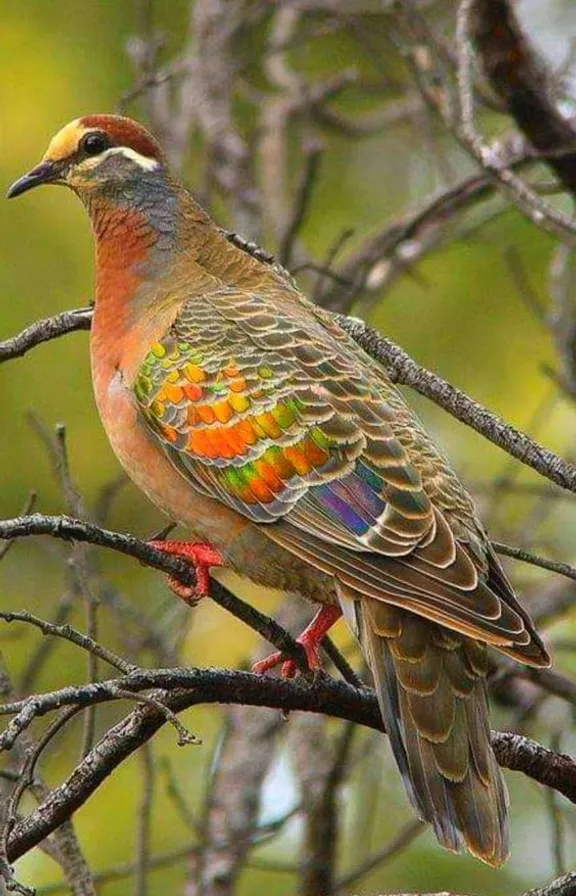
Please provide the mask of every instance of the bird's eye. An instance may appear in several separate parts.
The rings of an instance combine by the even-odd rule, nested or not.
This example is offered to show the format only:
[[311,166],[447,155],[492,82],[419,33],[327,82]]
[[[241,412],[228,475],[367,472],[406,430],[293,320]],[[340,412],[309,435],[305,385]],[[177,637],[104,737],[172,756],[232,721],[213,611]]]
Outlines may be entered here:
[[111,146],[108,136],[102,133],[89,133],[81,140],[79,148],[87,154],[92,156],[100,154]]

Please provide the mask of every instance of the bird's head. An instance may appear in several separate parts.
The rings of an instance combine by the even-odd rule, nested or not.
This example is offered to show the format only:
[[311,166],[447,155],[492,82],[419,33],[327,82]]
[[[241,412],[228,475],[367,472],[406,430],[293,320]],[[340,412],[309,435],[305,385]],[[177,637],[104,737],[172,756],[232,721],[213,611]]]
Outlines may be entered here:
[[83,199],[100,190],[119,192],[129,184],[142,180],[144,175],[163,175],[166,170],[166,160],[160,147],[152,135],[138,123],[124,117],[111,115],[90,115],[73,121],[65,126],[53,137],[41,162],[12,185],[8,193],[10,199],[42,184],[60,184],[70,187]]

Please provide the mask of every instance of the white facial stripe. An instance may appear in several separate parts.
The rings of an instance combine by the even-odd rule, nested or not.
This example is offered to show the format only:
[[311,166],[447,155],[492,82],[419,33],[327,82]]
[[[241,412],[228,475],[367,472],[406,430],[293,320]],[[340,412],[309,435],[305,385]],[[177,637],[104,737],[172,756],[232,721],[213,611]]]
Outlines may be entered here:
[[77,166],[81,170],[92,170],[101,164],[105,158],[114,155],[121,155],[128,159],[146,171],[152,171],[159,167],[159,161],[145,156],[128,147],[111,147],[111,148],[96,156],[85,159]]
[[116,154],[122,155],[132,161],[144,170],[151,171],[159,167],[159,162],[155,159],[143,155],[128,147],[113,147],[105,152],[102,156],[108,156]]

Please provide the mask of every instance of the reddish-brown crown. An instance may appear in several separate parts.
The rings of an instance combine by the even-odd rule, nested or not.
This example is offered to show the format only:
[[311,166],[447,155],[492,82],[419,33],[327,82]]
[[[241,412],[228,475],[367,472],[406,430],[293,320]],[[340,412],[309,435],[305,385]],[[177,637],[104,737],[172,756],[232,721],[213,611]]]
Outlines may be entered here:
[[120,116],[114,115],[96,114],[82,117],[77,124],[82,128],[89,129],[93,128],[104,132],[108,135],[113,145],[127,147],[146,157],[162,161],[164,157],[160,146],[150,132],[133,120]]

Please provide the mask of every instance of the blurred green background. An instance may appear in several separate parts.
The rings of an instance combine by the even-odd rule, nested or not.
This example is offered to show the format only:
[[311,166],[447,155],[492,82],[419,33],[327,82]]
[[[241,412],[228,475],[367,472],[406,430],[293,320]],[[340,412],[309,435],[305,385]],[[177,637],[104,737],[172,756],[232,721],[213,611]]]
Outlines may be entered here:
[[[487,220],[472,214],[470,232],[441,248],[393,284],[367,311],[370,320],[421,361],[560,453],[573,458],[576,414],[543,372],[543,364],[557,364],[550,334],[527,308],[507,260],[512,249],[533,291],[546,306],[553,242],[510,209]],[[134,82],[125,44],[138,27],[136,2],[65,0],[4,0],[0,30],[0,184],[7,186],[38,161],[51,135],[68,120],[83,114],[117,110],[119,98]],[[62,512],[64,503],[42,443],[29,424],[29,411],[49,426],[66,423],[73,476],[89,507],[119,470],[100,425],[92,397],[86,333],[75,333],[1,367],[0,392],[5,427],[0,445],[1,516],[17,515],[32,489],[38,493],[38,509],[51,513]],[[40,317],[87,304],[92,294],[92,240],[86,215],[78,202],[63,190],[45,189],[0,207],[0,340]],[[307,249],[319,259],[344,228],[356,228],[352,242],[388,219],[415,208],[442,183],[439,162],[411,123],[357,141],[325,134],[326,150],[312,210],[302,234]],[[493,871],[471,860],[442,853],[428,832],[399,858],[357,885],[358,893],[426,889],[509,896],[555,876],[549,820],[539,788],[518,775],[508,774],[513,808],[512,858],[505,870]],[[494,480],[516,468],[505,455],[418,397],[409,396],[484,508],[493,535],[570,562],[576,561],[574,504],[552,496],[545,504],[529,494],[515,495],[494,488]],[[120,556],[102,553],[99,559],[106,576],[137,606],[143,607],[159,625],[184,633],[178,644],[182,664],[236,666],[249,657],[257,645],[252,634],[207,601],[191,613],[173,603],[160,576]],[[137,755],[123,765],[74,819],[91,866],[101,870],[133,858],[142,764]],[[3,609],[28,609],[49,618],[67,586],[61,550],[40,539],[19,543],[0,566],[0,593]],[[370,840],[373,848],[384,842],[410,814],[396,773],[383,746],[382,761],[357,775],[347,789],[346,836],[342,850],[342,868],[355,864],[367,785],[382,796]],[[173,729],[164,730],[153,742],[154,756],[169,759],[190,806],[198,804],[220,719],[218,708],[189,711],[184,720],[205,744],[177,751]],[[576,11],[570,3],[519,3],[544,50],[559,63],[576,31]],[[114,501],[108,525],[145,537],[163,526],[160,514],[129,484]],[[159,780],[154,807],[153,844],[155,854],[186,846],[190,838]],[[84,681],[87,672],[82,652],[58,644],[37,685],[41,690]],[[303,69],[313,72],[342,68],[354,61],[350,41],[334,35],[298,52]],[[0,647],[15,682],[40,641],[25,626],[0,626]],[[157,4],[156,23],[165,33],[167,59],[177,51],[186,35],[189,7],[187,0]],[[271,819],[297,799],[288,764],[276,766],[266,791],[264,815]],[[59,782],[75,762],[80,728],[72,724],[43,768],[49,784]],[[294,877],[260,869],[245,870],[240,894],[293,893]],[[58,868],[37,850],[17,865],[21,879],[38,887],[60,880]],[[528,732],[545,743],[569,722],[564,707],[549,699]],[[295,821],[281,839],[256,855],[273,860],[296,856],[300,831]],[[149,893],[180,892],[183,865],[151,873]],[[561,809],[568,857],[576,857],[576,812],[563,802]],[[460,154],[437,135],[444,162],[456,176],[470,170]],[[121,650],[113,617],[105,606],[100,613],[102,640]],[[518,564],[508,567],[520,589],[548,579]],[[574,615],[551,629],[550,638],[575,636]],[[120,716],[117,707],[98,710],[98,731]],[[557,654],[558,669],[575,672],[576,664],[567,650]],[[104,896],[126,893],[125,880],[102,885]],[[193,155],[185,176],[192,189],[197,182]],[[258,595],[259,607],[272,610],[275,596]],[[79,605],[69,618],[82,628],[85,614]],[[522,469],[516,481],[536,483],[538,478]],[[506,724],[508,717],[496,708],[493,727]],[[568,732],[561,743],[567,753],[576,743]],[[136,116],[143,112],[137,104],[129,110]]]

